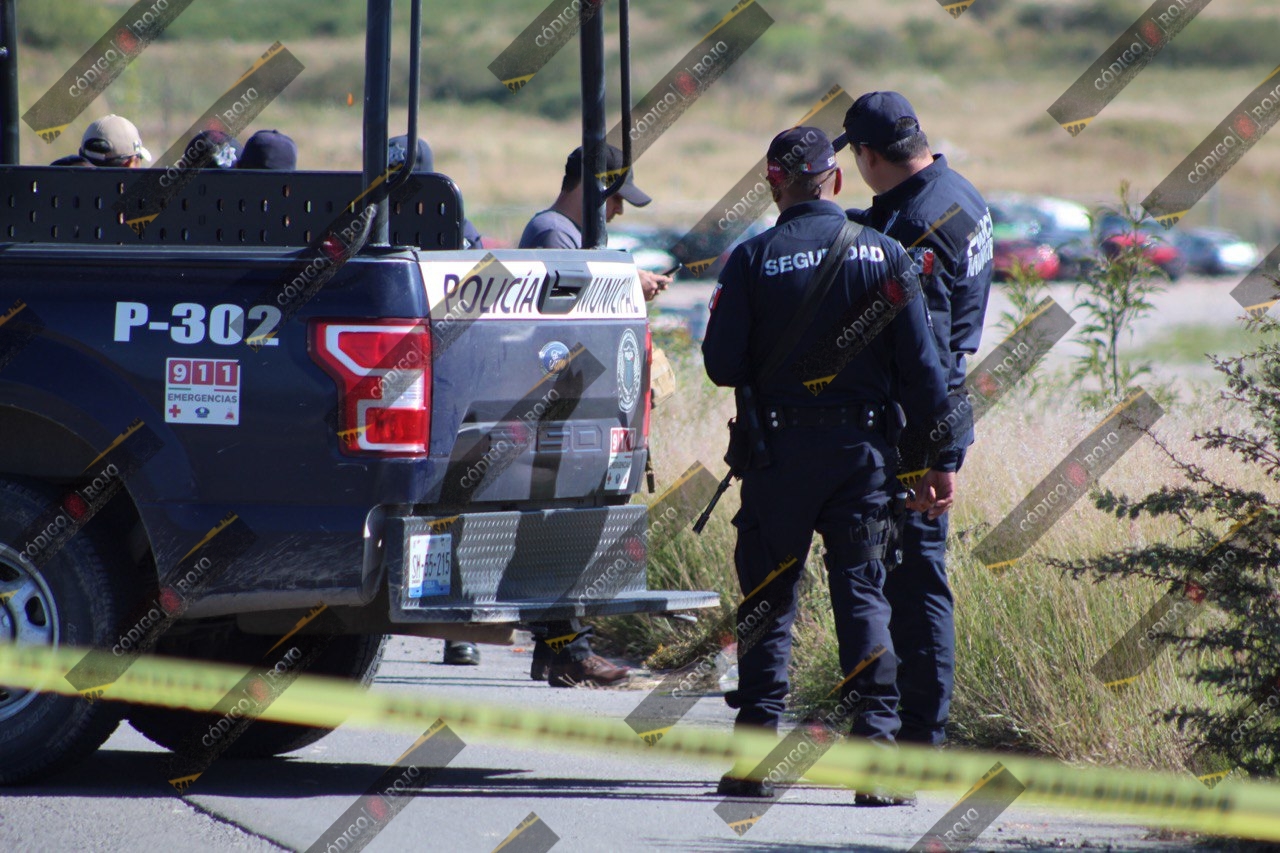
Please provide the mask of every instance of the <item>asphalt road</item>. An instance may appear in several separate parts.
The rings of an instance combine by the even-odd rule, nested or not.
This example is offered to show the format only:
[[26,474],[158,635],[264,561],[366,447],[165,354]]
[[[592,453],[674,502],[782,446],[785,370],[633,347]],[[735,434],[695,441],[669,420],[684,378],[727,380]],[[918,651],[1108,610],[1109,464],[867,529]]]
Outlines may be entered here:
[[[369,845],[368,850],[492,851],[532,812],[560,838],[554,851],[770,851],[906,851],[955,803],[956,794],[924,792],[915,807],[855,808],[849,791],[802,785],[792,788],[741,839],[714,813],[716,781],[723,769],[619,754],[562,751],[553,742],[534,748],[469,741],[453,761],[425,784],[411,786],[408,804]],[[38,785],[0,790],[0,850],[203,851],[307,850],[414,740],[404,734],[343,728],[287,759],[260,761],[220,760],[181,797],[163,780],[160,751],[126,724],[84,765]],[[375,685],[380,690],[425,691],[461,699],[623,718],[640,702],[643,690],[558,690],[528,680],[530,656],[527,648],[484,647],[480,667],[443,667],[440,641],[397,638],[390,643]],[[1140,826],[1102,822],[1085,814],[1021,807],[1016,802],[980,836],[973,850],[1026,851],[1095,848],[1124,851],[1193,849],[1189,841],[1148,840],[1151,831]],[[732,713],[717,695],[701,700],[681,725],[729,728]]]

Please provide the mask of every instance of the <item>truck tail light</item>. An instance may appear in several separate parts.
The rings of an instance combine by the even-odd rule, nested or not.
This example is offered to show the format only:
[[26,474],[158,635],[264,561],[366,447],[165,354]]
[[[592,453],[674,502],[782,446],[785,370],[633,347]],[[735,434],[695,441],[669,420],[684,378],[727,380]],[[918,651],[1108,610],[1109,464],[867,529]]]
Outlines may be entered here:
[[642,446],[647,448],[650,428],[650,420],[652,404],[652,376],[653,348],[651,328],[646,323],[646,341],[645,345],[646,371],[650,381],[645,390],[642,402],[643,413],[642,418]]
[[423,320],[312,321],[309,344],[311,357],[337,382],[339,392],[338,419],[339,446],[344,453],[355,455],[407,456],[425,455],[429,448],[431,400],[431,348],[429,328]]

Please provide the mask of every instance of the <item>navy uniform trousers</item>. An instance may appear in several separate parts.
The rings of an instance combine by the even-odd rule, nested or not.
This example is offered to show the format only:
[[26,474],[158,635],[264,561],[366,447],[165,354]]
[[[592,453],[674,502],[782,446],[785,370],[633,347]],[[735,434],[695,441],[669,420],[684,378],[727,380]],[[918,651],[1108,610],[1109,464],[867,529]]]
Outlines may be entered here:
[[883,589],[893,611],[891,630],[895,652],[899,658],[898,687],[900,694],[899,712],[902,724],[897,740],[938,746],[945,741],[944,725],[948,717],[953,683],[955,654],[953,600],[946,578],[945,555],[949,513],[930,521],[923,513],[909,512],[902,534],[903,563],[890,573]]
[[[949,513],[930,521],[924,513],[909,512],[902,531],[902,563],[888,575],[884,590],[893,612],[891,631],[895,651],[899,659],[898,686],[900,697],[898,710],[902,725],[897,740],[936,746],[943,744],[953,688],[955,653],[954,600],[948,582],[945,561]],[[958,464],[963,465],[964,450]]]
[[[865,560],[866,546],[885,542],[885,532],[867,538],[863,523],[887,520],[891,488],[896,486],[893,452],[883,435],[843,426],[787,428],[769,433],[770,467],[744,472],[741,489],[742,508],[733,521],[738,531],[735,564],[744,597],[790,560],[796,562],[755,595],[745,599],[738,611],[739,634],[747,633],[743,625],[764,625],[755,643],[745,644],[739,636],[739,686],[729,703],[738,708],[737,725],[778,728],[785,706],[797,588],[814,532],[822,533],[827,550],[826,565],[842,672],[849,675],[881,644],[887,650],[843,686],[842,700],[853,691],[863,697],[849,727],[852,735],[891,741],[899,729],[896,685],[897,666],[889,631],[890,607],[883,590],[887,570],[882,559]],[[762,598],[770,603],[761,623],[759,609]],[[832,689],[839,683],[840,674],[832,673]]]

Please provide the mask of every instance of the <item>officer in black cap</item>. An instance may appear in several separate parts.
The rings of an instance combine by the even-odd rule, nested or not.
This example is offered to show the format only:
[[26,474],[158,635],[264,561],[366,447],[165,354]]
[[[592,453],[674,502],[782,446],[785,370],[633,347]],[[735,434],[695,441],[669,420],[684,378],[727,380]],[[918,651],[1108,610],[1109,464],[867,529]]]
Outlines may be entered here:
[[242,147],[235,138],[219,130],[204,130],[195,135],[186,147],[182,160],[188,167],[195,166],[213,169],[233,169],[240,158]]
[[235,166],[236,169],[287,171],[296,171],[298,149],[293,139],[286,134],[274,129],[257,131],[245,143]]
[[[825,255],[846,222],[845,212],[832,200],[843,184],[831,142],[819,128],[799,127],[777,135],[767,152],[768,179],[780,213],[776,226],[736,247],[720,276],[702,349],[707,374],[718,386],[754,386],[766,434],[770,465],[743,471],[735,564],[743,594],[762,588],[770,605],[762,611],[751,596],[738,610],[738,626],[763,622],[764,628],[747,647],[739,636],[739,688],[725,699],[738,710],[736,725],[776,730],[784,709],[797,588],[815,529],[823,536],[842,669],[848,676],[842,687],[854,735],[892,744],[897,732],[896,663],[888,630],[890,609],[883,593],[895,460],[890,432],[896,420],[891,400],[895,381],[905,390],[902,400],[908,421],[932,421],[945,416],[947,401],[943,375],[910,259],[898,243],[866,227],[858,233],[798,344],[759,385],[762,370],[797,313]],[[825,384],[806,384],[805,364],[853,345],[858,329],[876,326],[875,316],[894,302],[877,334],[867,336]],[[771,797],[771,783],[731,773],[720,781],[721,794]],[[908,503],[913,510],[947,509],[952,496],[936,493]]]
[[[850,217],[883,231],[907,247],[917,265],[953,410],[963,416],[934,428],[951,434],[951,446],[932,465],[938,472],[958,472],[974,436],[964,383],[966,357],[979,348],[992,276],[992,220],[983,197],[968,180],[949,168],[945,155],[933,154],[914,110],[905,97],[895,92],[870,92],[859,97],[844,118],[845,134],[865,183],[876,193],[867,211],[849,211]],[[885,592],[894,612],[890,631],[899,660],[898,681],[902,727],[898,740],[935,745],[943,744],[952,691],[955,652],[953,598],[947,582],[945,558],[948,516],[937,508],[925,515],[910,514],[902,537],[903,562],[886,581]],[[903,457],[903,474],[923,468],[921,461]]]

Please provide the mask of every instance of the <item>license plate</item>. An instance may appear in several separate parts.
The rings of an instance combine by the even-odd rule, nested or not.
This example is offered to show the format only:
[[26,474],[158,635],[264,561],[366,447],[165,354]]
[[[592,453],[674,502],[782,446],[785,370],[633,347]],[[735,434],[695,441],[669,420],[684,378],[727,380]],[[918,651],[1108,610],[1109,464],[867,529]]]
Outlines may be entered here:
[[451,554],[452,534],[423,534],[410,536],[408,555],[408,567],[405,584],[405,595],[409,600],[449,594],[451,589]]

